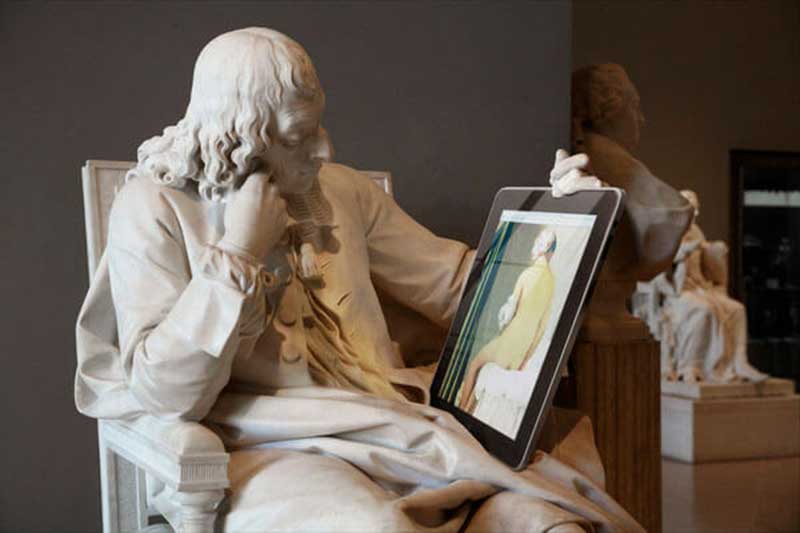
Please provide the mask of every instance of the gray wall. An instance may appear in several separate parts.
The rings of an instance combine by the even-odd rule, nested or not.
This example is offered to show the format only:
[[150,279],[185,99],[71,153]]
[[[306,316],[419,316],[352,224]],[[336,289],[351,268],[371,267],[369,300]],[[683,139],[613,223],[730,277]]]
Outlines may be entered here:
[[217,33],[249,25],[270,26],[288,33],[306,46],[316,64],[328,97],[327,125],[337,148],[339,161],[361,168],[388,169],[395,173],[397,201],[413,215],[439,233],[476,243],[494,191],[504,184],[543,184],[554,150],[568,139],[568,76],[570,68],[570,7],[569,3],[467,4],[380,3],[214,4],[210,3],[114,4],[66,3],[0,4],[0,167],[2,171],[2,294],[6,302],[2,316],[2,434],[0,444],[0,531],[91,531],[100,528],[95,424],[75,413],[71,392],[75,361],[73,331],[75,317],[87,287],[83,218],[79,170],[85,158],[132,159],[139,143],[177,120],[186,106],[193,59],[203,44]]
[[573,59],[575,66],[611,61],[624,65],[640,92],[646,122],[637,156],[657,175],[677,188],[692,188],[699,194],[702,206],[699,222],[710,238],[729,239],[729,150],[734,148],[800,151],[800,3],[795,0],[741,0],[733,2],[701,2],[693,0],[670,2],[649,2],[618,0],[613,2],[576,2],[574,8]]

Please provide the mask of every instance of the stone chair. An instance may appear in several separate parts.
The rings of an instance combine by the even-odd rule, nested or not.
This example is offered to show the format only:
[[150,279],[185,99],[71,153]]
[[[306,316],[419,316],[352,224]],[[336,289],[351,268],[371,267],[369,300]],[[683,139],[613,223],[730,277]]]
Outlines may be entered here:
[[[176,491],[175,499],[180,505],[184,531],[188,533],[213,532],[217,508],[229,483],[227,472],[229,456],[218,436],[200,423],[184,421],[165,421],[145,415],[133,421],[98,420],[98,437],[101,481],[102,527],[104,533],[139,531],[148,527],[159,514],[150,501],[150,496],[166,485]],[[115,195],[124,182],[124,176],[136,163],[124,161],[88,160],[82,170],[82,176],[89,275],[90,283],[102,260],[107,238],[109,214]],[[364,171],[388,194],[392,194],[391,173],[382,171]]]

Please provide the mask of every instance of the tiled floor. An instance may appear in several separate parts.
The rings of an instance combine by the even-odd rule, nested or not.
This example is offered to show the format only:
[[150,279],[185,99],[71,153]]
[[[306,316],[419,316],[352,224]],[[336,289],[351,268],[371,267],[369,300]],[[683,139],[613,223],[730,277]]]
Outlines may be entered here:
[[779,532],[800,533],[800,457],[780,459],[710,463],[694,465],[667,460],[662,460],[663,486],[663,533],[768,533]]

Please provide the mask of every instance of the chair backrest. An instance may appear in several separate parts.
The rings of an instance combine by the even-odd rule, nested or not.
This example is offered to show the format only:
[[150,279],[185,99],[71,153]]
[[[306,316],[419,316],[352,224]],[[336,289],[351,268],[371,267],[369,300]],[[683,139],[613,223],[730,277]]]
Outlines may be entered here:
[[91,281],[104,250],[108,233],[108,221],[111,208],[115,195],[123,184],[125,175],[136,163],[125,161],[88,160],[82,168],[82,180],[89,275]]
[[[135,166],[135,162],[125,161],[95,160],[88,160],[82,168],[82,183],[83,189],[89,277],[91,281],[106,245],[108,230],[108,221],[111,208],[115,195],[123,184],[126,173]],[[386,171],[360,171],[370,178],[389,195],[393,195],[391,173]]]

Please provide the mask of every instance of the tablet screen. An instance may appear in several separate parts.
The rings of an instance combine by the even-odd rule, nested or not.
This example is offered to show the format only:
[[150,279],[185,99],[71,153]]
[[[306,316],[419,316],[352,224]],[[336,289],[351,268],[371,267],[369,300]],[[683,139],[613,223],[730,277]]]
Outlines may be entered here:
[[452,404],[513,440],[518,432],[553,339],[554,333],[591,235],[597,216],[592,214],[520,211],[505,209],[501,215],[491,243],[486,253],[480,278],[469,293],[465,293],[463,303],[470,302],[437,394],[440,399]]

